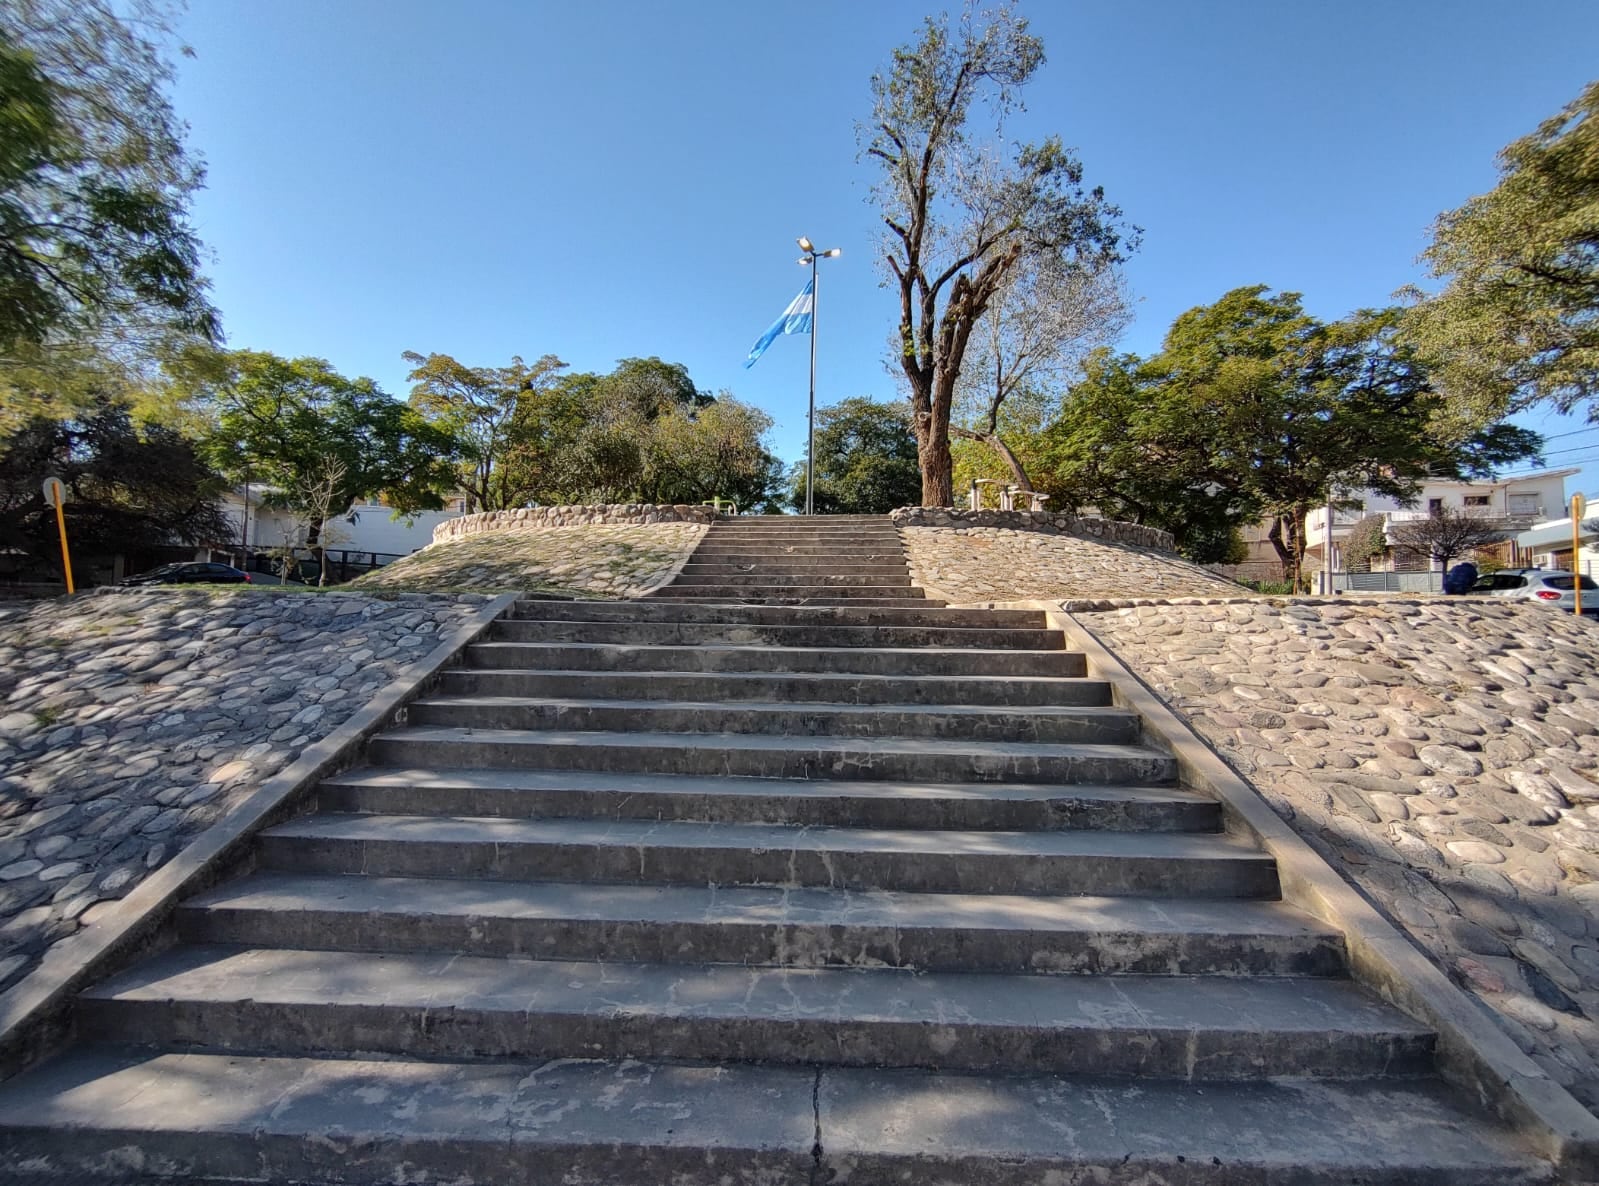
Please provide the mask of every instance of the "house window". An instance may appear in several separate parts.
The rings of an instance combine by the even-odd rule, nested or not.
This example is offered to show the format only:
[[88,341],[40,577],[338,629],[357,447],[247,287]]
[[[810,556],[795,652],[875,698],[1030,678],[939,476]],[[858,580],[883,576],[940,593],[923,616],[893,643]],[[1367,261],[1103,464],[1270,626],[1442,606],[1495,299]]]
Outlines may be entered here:
[[1443,509],[1444,501],[1442,498],[1430,498],[1428,502],[1427,512],[1430,517],[1435,517],[1440,515]]
[[1463,502],[1466,507],[1472,507],[1487,508],[1490,504],[1490,500],[1489,496],[1483,495],[1465,496]]

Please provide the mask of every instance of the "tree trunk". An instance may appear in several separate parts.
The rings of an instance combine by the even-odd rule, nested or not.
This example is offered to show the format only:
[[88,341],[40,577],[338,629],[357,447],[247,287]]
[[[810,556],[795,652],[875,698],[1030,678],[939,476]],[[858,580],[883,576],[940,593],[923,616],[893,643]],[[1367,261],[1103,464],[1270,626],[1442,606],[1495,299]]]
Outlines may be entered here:
[[1020,489],[1030,494],[1034,490],[1021,461],[1003,441],[996,432],[978,432],[957,426],[952,426],[950,431],[953,436],[978,442],[984,444],[993,450],[1009,468],[1016,484]]
[[1276,516],[1273,521],[1267,537],[1278,557],[1284,580],[1294,580],[1294,559],[1291,547],[1283,540],[1283,527],[1284,521],[1281,516]]

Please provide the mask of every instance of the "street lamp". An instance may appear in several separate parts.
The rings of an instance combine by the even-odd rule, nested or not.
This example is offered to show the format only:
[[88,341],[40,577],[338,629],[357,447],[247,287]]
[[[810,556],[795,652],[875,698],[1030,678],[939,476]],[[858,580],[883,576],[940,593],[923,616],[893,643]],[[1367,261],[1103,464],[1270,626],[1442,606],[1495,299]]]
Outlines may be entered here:
[[835,258],[841,255],[841,249],[835,248],[818,252],[808,237],[802,235],[796,240],[804,255],[798,262],[802,266],[808,266],[812,269],[811,292],[811,340],[806,489],[805,515],[814,515],[813,491],[814,485],[814,435],[817,313],[819,302],[818,273],[818,260],[822,258]]

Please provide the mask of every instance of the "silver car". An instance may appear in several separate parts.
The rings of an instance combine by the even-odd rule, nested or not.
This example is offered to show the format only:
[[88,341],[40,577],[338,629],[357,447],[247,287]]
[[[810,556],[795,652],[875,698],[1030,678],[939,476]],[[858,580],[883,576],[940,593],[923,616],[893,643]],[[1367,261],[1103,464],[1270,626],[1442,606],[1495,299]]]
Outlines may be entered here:
[[1599,583],[1586,576],[1577,577],[1569,571],[1545,569],[1517,569],[1497,572],[1481,578],[1473,588],[1473,592],[1490,592],[1496,596],[1518,599],[1532,600],[1569,613],[1575,609],[1575,590],[1579,582],[1583,597],[1583,615],[1599,617]]

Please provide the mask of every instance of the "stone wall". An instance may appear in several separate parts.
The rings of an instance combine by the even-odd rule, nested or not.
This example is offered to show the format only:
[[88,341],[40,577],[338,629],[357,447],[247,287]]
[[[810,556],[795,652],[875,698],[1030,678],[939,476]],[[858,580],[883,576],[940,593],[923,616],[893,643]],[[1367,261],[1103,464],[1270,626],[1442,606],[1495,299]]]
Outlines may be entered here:
[[1599,626],[1541,606],[1484,598],[1147,604],[1078,617],[1266,796],[1272,806],[1478,1000],[1525,1051],[1591,1108],[1599,1104]]
[[0,991],[27,973],[46,949],[94,919],[97,903],[121,898],[217,819],[361,707],[405,665],[435,647],[440,633],[465,621],[486,600],[482,595],[381,597],[357,594],[180,589],[114,590],[0,608]]
[[360,589],[489,590],[546,591],[615,598],[636,597],[673,579],[708,528],[704,523],[670,521],[632,525],[617,523],[493,530],[435,543],[351,583],[348,588]]
[[1170,552],[1174,547],[1171,533],[1145,526],[1094,517],[1081,517],[1060,512],[980,510],[952,508],[906,507],[890,512],[890,518],[901,528],[941,527],[946,528],[992,528],[1060,534]]
[[433,541],[439,542],[492,531],[595,525],[639,525],[663,523],[688,523],[708,525],[714,522],[719,512],[708,506],[640,504],[607,504],[522,508],[468,515],[445,521],[434,528]]
[[[934,595],[956,603],[1034,599],[1091,599],[1140,593],[1155,597],[1238,594],[1239,586],[1167,552],[1062,533],[980,526],[911,526],[900,531],[914,581]],[[1111,527],[1145,531],[1132,525],[1090,520]],[[1000,515],[1004,512],[963,512],[968,515]]]

